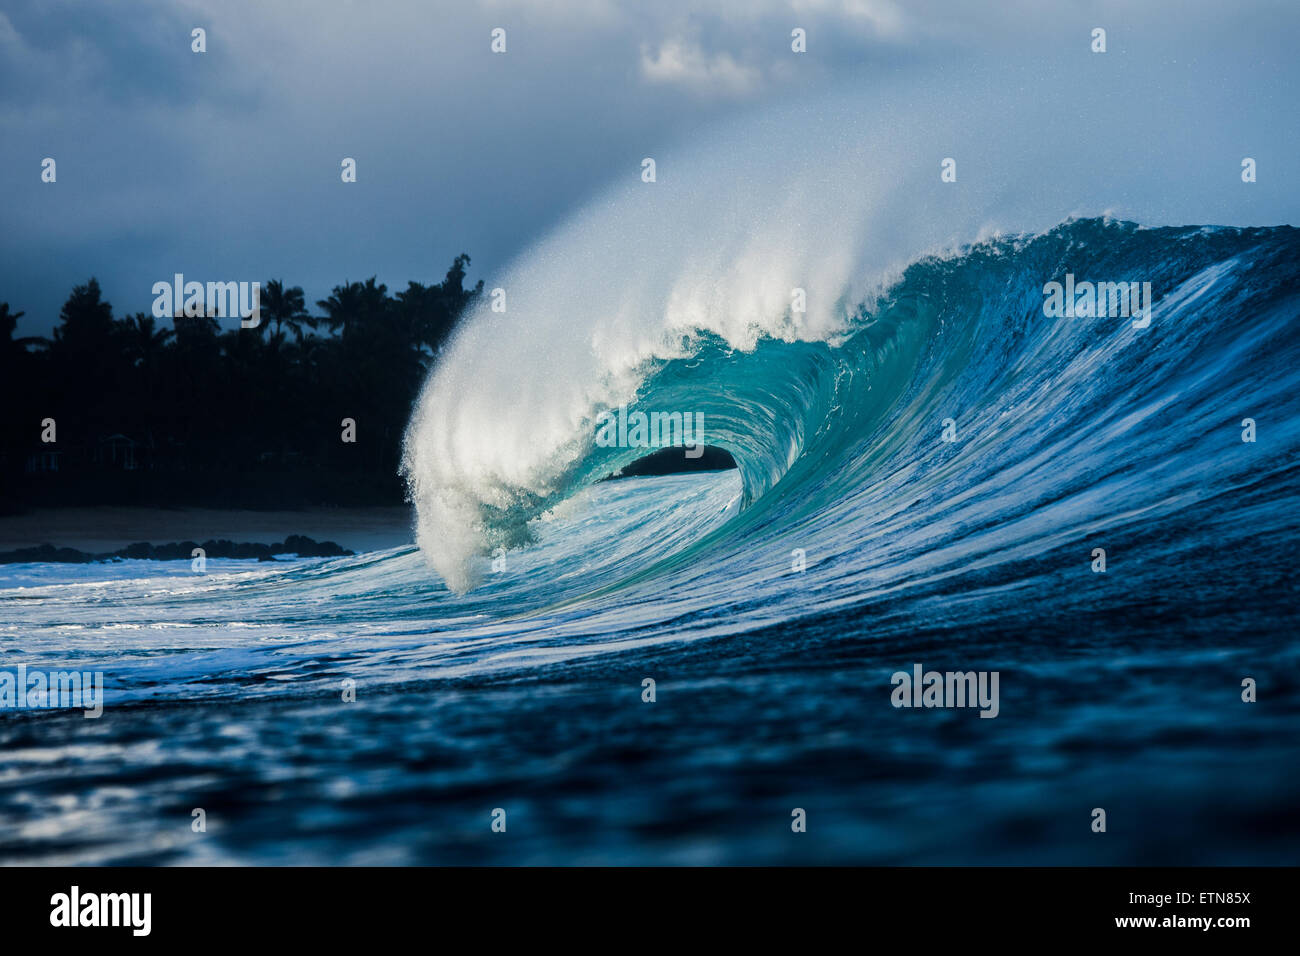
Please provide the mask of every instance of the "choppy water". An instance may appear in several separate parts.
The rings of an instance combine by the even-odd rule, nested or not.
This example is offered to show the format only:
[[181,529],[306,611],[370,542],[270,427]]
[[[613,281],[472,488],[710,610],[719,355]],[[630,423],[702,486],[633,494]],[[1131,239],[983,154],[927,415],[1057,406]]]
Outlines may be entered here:
[[[103,671],[108,691],[103,718],[36,710],[0,712],[0,858],[7,862],[620,863],[1294,863],[1300,849],[1300,702],[1295,535],[1300,521],[1300,236],[1295,229],[1146,229],[1097,219],[916,263],[892,288],[856,311],[845,334],[816,341],[761,337],[748,352],[703,333],[680,355],[643,364],[637,407],[703,410],[711,440],[736,454],[739,471],[591,483],[638,453],[571,445],[550,470],[453,490],[455,509],[422,508],[422,535],[467,528],[478,543],[456,542],[459,594],[427,565],[452,560],[411,547],[338,559],[263,564],[212,560],[203,576],[178,563],[0,568],[0,665]],[[1070,270],[1080,278],[1152,280],[1157,299],[1149,329],[1126,319],[1045,319],[1041,284]],[[892,708],[890,674],[919,663],[930,669],[999,671],[1001,712]],[[1107,833],[1090,832],[1092,808],[1107,809]],[[1242,678],[1258,681],[1258,703],[1241,702]],[[791,832],[792,809],[807,810],[808,832]],[[192,809],[207,811],[207,833],[191,832]],[[506,809],[507,832],[490,831],[492,809]],[[1242,442],[1242,419],[1256,419],[1257,442]],[[1096,547],[1108,552],[1104,575],[1090,569]],[[502,571],[483,553],[509,544]],[[958,441],[941,442],[943,419],[955,420]],[[657,681],[655,702],[641,700],[645,677]],[[343,681],[356,681],[356,702],[343,701]]]

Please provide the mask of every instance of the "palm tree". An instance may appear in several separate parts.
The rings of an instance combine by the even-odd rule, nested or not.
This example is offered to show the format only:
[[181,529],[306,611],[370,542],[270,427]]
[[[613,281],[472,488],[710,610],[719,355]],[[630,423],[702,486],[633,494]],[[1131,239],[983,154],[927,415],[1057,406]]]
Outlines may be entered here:
[[334,287],[329,298],[316,302],[327,313],[323,320],[332,331],[341,331],[342,338],[348,338],[359,331],[363,332],[374,331],[373,326],[388,315],[390,301],[387,297],[387,285],[376,283],[376,277],[372,276],[365,283],[349,282]]
[[305,310],[305,296],[301,287],[285,288],[281,280],[275,279],[268,281],[261,295],[261,308],[263,314],[269,321],[258,328],[267,328],[270,323],[274,323],[274,332],[270,338],[277,351],[284,340],[283,326],[293,332],[298,342],[302,341],[305,327],[314,325],[314,321]]
[[153,316],[138,311],[134,316],[122,321],[121,328],[125,349],[133,364],[139,366],[148,373],[156,366],[157,358],[163,349],[174,336],[174,332],[170,329],[159,328]]

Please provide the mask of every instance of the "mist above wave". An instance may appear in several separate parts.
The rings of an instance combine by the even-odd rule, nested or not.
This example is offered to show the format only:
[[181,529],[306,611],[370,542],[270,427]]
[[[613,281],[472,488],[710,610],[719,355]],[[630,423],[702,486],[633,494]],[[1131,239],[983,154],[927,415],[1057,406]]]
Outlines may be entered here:
[[[1091,96],[1076,75],[1045,67],[940,79],[925,89],[857,91],[754,113],[681,148],[646,151],[656,164],[656,182],[642,182],[639,156],[611,176],[615,182],[486,285],[504,290],[504,311],[494,311],[491,295],[469,316],[428,380],[408,427],[403,468],[418,515],[417,540],[431,566],[458,592],[479,581],[484,553],[528,541],[528,522],[571,491],[592,448],[595,418],[602,410],[635,403],[649,376],[665,362],[692,357],[704,337],[747,352],[764,339],[836,343],[848,333],[861,303],[880,293],[920,256],[952,254],[966,243],[1005,233],[1038,233],[1074,215],[1120,214],[1148,224],[1259,219],[1258,194],[1243,194],[1229,140],[1246,115],[1213,130],[1201,121],[1201,104],[1220,89],[1194,77],[1155,109],[1124,90],[1125,65],[1095,77]],[[1294,187],[1268,193],[1270,220],[1295,216]],[[1138,161],[1137,148],[1176,141],[1180,146],[1157,160]],[[1273,128],[1263,138],[1285,144],[1296,133]],[[941,181],[942,162],[953,159],[956,181]],[[792,309],[796,290],[802,291],[807,311]]]

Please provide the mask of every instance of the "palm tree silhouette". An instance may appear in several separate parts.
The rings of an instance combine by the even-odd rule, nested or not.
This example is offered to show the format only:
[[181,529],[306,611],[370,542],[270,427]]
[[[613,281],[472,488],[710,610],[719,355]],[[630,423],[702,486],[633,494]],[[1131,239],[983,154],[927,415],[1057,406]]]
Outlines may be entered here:
[[138,312],[133,316],[124,320],[121,327],[124,349],[132,364],[148,371],[154,368],[163,349],[174,336],[173,330],[160,328],[152,316],[142,312]]
[[375,326],[388,316],[391,301],[387,296],[387,286],[376,282],[377,277],[373,276],[364,282],[348,282],[334,287],[328,299],[318,300],[317,304],[328,313],[323,320],[332,331],[340,331],[342,338],[348,339],[359,332],[376,332]]
[[289,328],[300,345],[302,341],[305,327],[315,325],[315,321],[306,313],[304,293],[302,287],[285,288],[281,279],[272,279],[267,282],[261,296],[261,308],[263,316],[270,320],[259,327],[265,329],[274,324],[274,331],[270,337],[273,348],[278,350],[284,341],[284,327]]

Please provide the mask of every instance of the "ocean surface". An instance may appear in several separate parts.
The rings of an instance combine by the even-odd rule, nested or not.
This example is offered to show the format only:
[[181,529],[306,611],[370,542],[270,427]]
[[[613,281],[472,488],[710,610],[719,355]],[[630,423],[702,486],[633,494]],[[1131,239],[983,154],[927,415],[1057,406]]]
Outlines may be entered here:
[[[1300,860],[1300,623],[1295,544],[1300,515],[1300,231],[1290,228],[1144,227],[1099,218],[979,243],[953,255],[920,258],[876,295],[859,300],[836,335],[760,334],[745,348],[707,330],[637,364],[631,408],[703,412],[709,442],[734,453],[737,471],[597,481],[644,452],[594,446],[588,417],[557,415],[540,448],[507,447],[528,465],[512,473],[482,449],[490,426],[467,427],[431,382],[407,441],[419,543],[345,558],[209,562],[203,574],[176,562],[0,566],[0,666],[103,672],[103,717],[66,710],[0,710],[0,862],[109,864],[778,864],[1293,864]],[[1152,281],[1155,301],[1147,329],[1124,318],[1045,318],[1042,285],[1069,272],[1081,280]],[[974,708],[894,708],[891,674],[925,670],[999,672],[999,715],[984,720]],[[548,410],[526,381],[506,400]],[[1243,679],[1256,681],[1258,701],[1243,702]],[[1093,832],[1093,809],[1106,810],[1106,832]],[[458,421],[477,444],[454,446]]]

